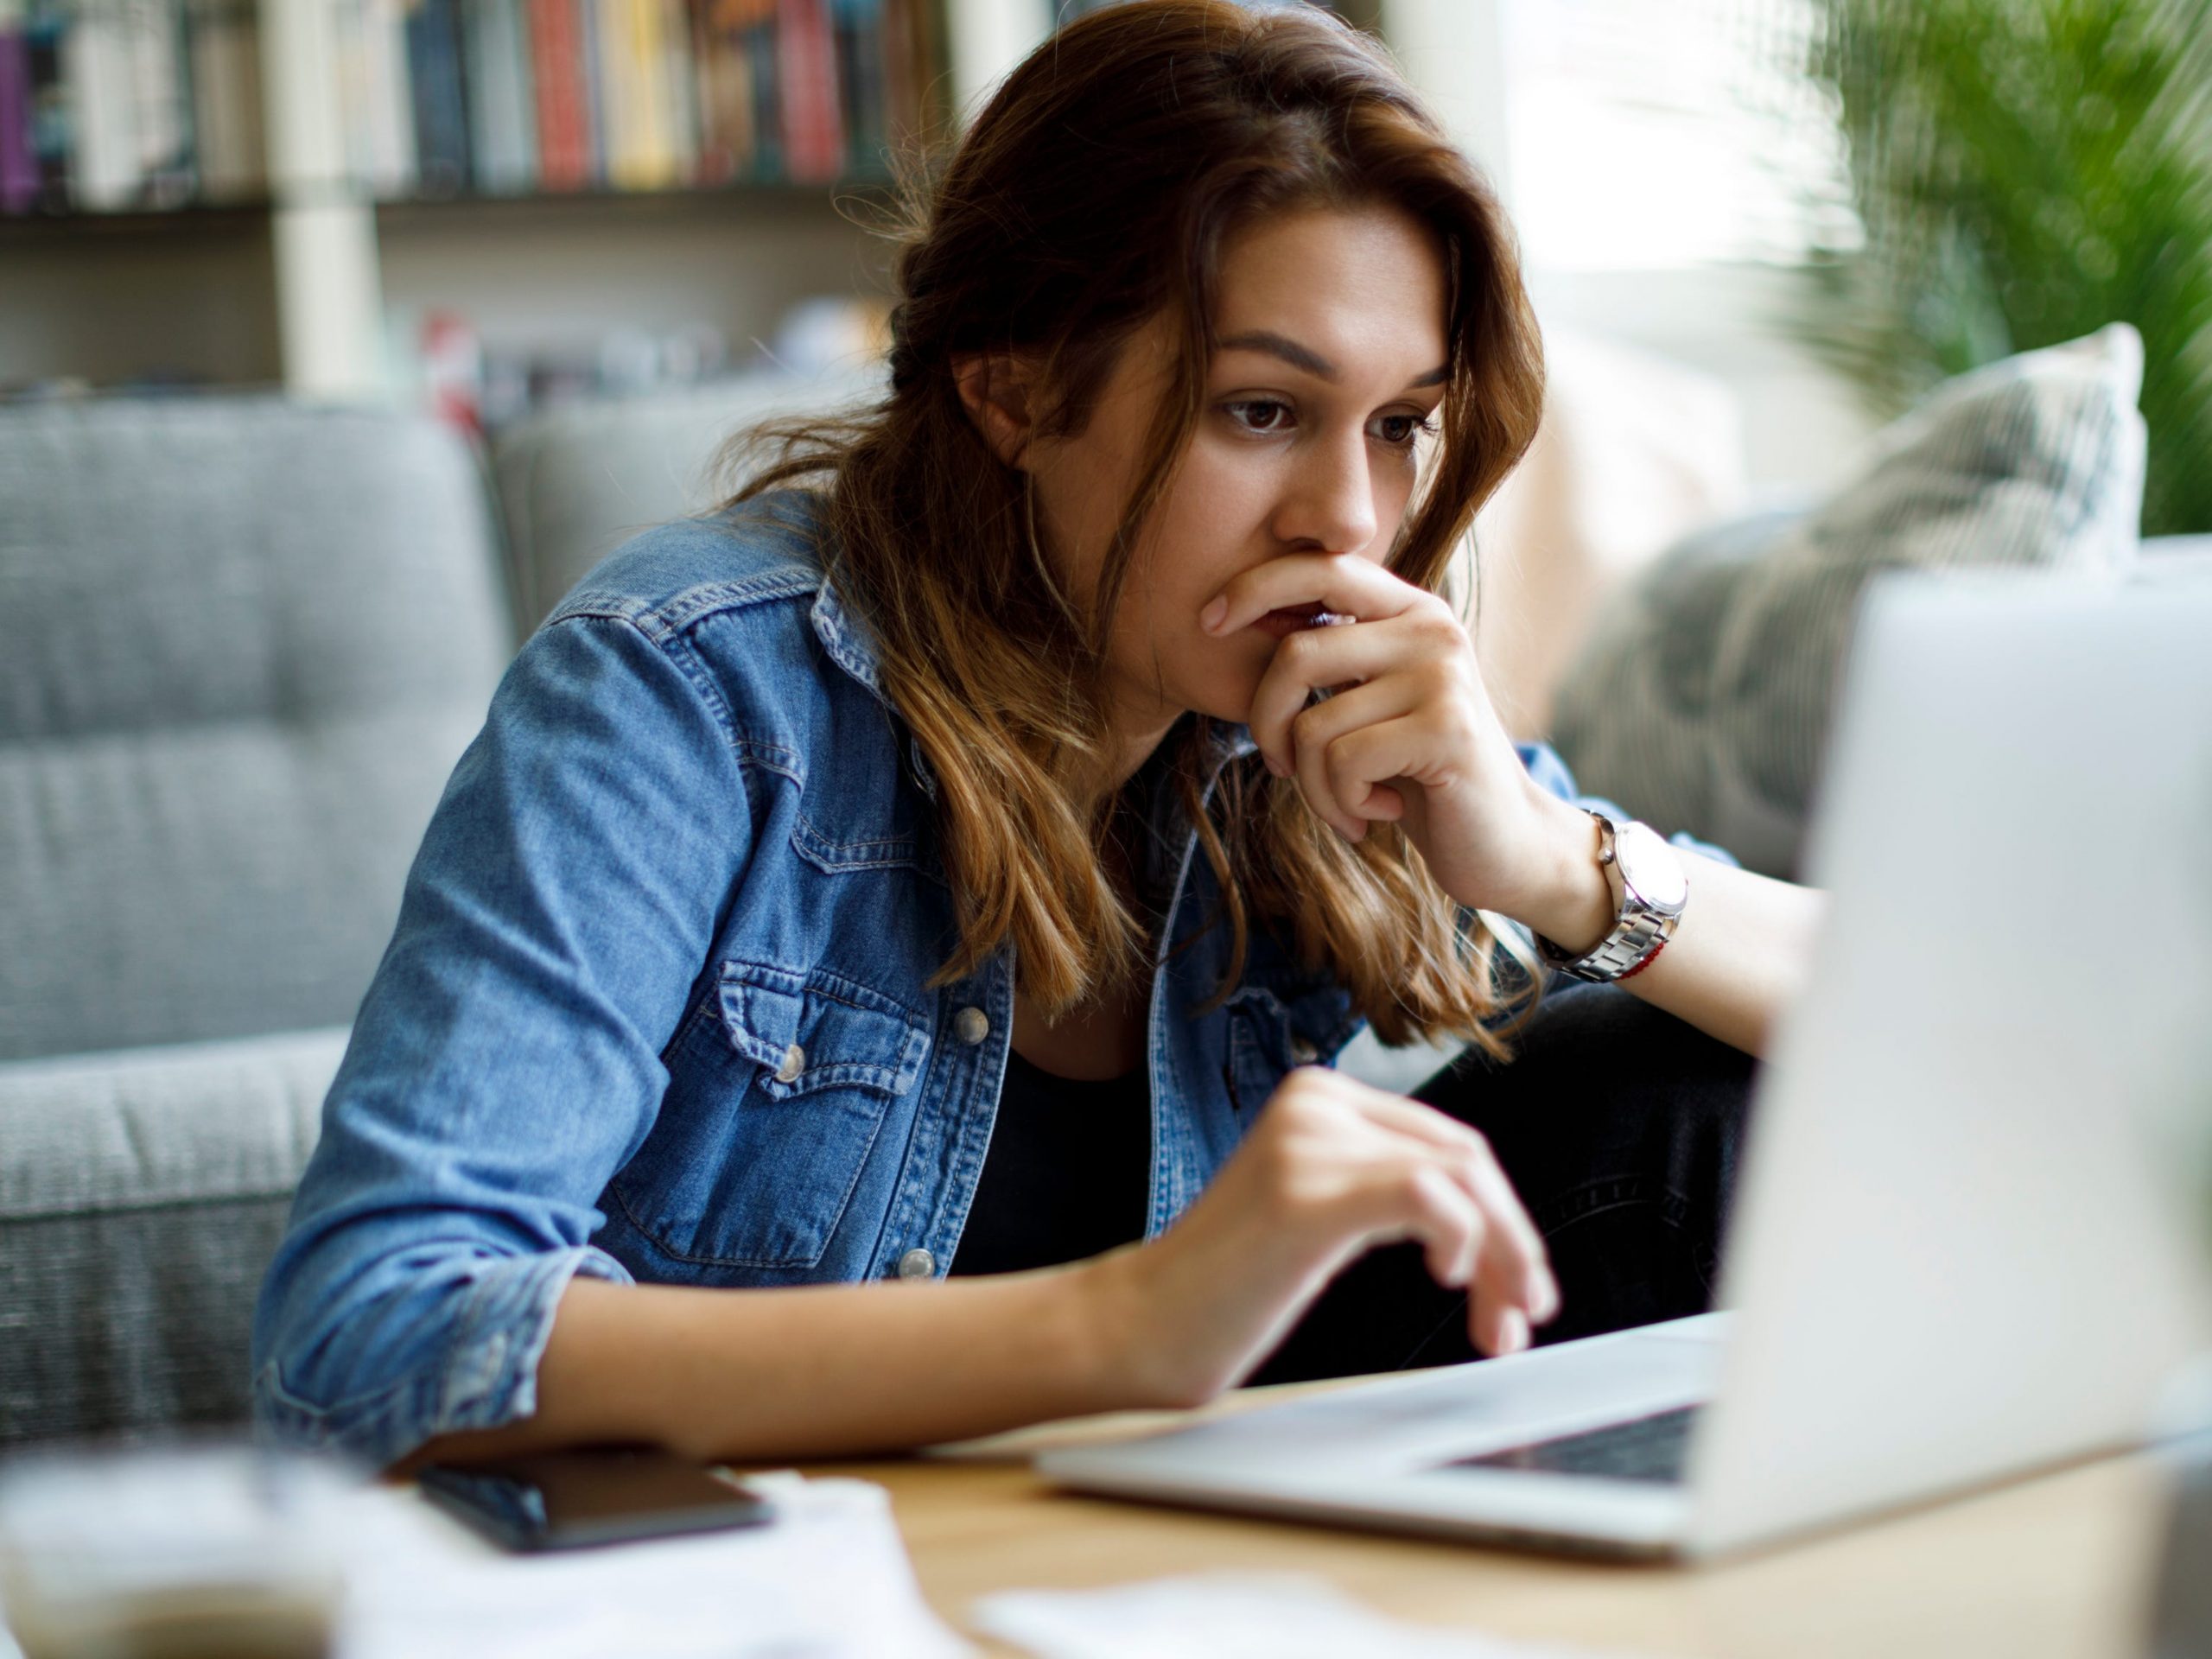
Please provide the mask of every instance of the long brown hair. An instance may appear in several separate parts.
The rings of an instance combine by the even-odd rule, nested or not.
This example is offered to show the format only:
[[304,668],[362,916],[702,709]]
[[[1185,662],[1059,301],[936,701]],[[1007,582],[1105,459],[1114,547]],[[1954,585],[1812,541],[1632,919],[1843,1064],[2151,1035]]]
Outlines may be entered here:
[[[1022,988],[1050,1016],[1142,963],[1147,930],[1108,877],[1106,639],[1141,524],[1166,493],[1202,410],[1221,251],[1255,216],[1313,207],[1396,207],[1435,232],[1447,261],[1449,370],[1439,442],[1388,564],[1404,581],[1439,590],[1473,516],[1534,437],[1541,406],[1542,359],[1510,232],[1486,180],[1446,139],[1378,45],[1325,10],[1249,10],[1230,0],[1133,0],[1071,22],[1011,73],[936,176],[913,182],[899,238],[888,393],[879,405],[843,420],[774,423],[738,441],[775,454],[727,505],[803,480],[825,480],[833,585],[874,632],[886,690],[937,772],[942,843],[958,906],[960,939],[933,984],[969,975],[1012,937]],[[1386,1043],[1459,1033],[1502,1054],[1492,1017],[1510,1002],[1491,975],[1498,939],[1478,914],[1459,912],[1396,826],[1379,823],[1347,844],[1252,755],[1227,766],[1209,800],[1201,772],[1208,723],[1182,722],[1176,785],[1222,891],[1233,944],[1223,996],[1239,982],[1252,926],[1276,929],[1303,965],[1333,971]],[[1073,601],[1058,593],[1037,543],[1027,475],[994,454],[963,407],[952,365],[969,353],[1026,353],[1055,392],[1043,429],[1077,434],[1125,341],[1142,322],[1164,315],[1177,327],[1179,361],[1093,594]]]

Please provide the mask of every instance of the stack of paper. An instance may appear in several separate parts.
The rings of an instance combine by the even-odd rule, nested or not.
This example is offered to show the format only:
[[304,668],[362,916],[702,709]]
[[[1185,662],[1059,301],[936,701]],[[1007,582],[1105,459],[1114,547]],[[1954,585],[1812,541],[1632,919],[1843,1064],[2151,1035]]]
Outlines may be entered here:
[[973,1652],[924,1603],[883,1489],[855,1479],[762,1477],[747,1484],[778,1504],[772,1525],[629,1546],[527,1556],[502,1554],[409,1493],[383,1490],[359,1494],[360,1526],[346,1554],[348,1588],[334,1659],[608,1659],[608,1656],[653,1655],[655,1659],[945,1659]]

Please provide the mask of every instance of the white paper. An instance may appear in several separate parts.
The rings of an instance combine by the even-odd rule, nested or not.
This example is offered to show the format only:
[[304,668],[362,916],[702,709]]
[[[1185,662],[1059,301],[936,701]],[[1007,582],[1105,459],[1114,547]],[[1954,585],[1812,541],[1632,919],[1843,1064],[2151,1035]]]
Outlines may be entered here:
[[973,1653],[923,1601],[883,1488],[848,1478],[804,1480],[796,1476],[766,1477],[747,1484],[778,1505],[771,1525],[696,1536],[527,1557],[499,1552],[408,1492],[381,1488],[357,1494],[354,1530],[343,1553],[349,1583],[334,1649],[336,1659],[945,1659]]
[[1319,1579],[1306,1574],[1226,1572],[1158,1580],[1094,1591],[1007,1591],[981,1598],[971,1609],[969,1622],[977,1632],[1014,1644],[1042,1659],[1599,1659],[1588,1650],[1529,1644],[1413,1624],[1378,1615]]

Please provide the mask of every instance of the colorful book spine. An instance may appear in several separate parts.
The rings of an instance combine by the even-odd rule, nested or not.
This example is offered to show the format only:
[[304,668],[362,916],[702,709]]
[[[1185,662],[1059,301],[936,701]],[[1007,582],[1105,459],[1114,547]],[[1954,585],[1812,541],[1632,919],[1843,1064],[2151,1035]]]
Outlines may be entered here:
[[627,0],[626,12],[625,82],[632,97],[632,120],[636,141],[630,181],[634,188],[663,188],[678,181],[673,111],[669,106],[664,81],[664,12],[659,0]]
[[760,181],[780,181],[785,175],[784,107],[776,17],[772,11],[747,32],[746,54],[752,78],[753,132],[752,178]]
[[578,35],[577,0],[530,0],[529,25],[540,186],[547,189],[580,189],[590,181],[591,175],[583,57]]
[[772,16],[773,0],[704,0],[694,8],[694,48],[700,130],[698,178],[702,184],[723,184],[750,175],[756,139],[751,46],[753,34],[766,17]]
[[33,120],[27,8],[22,0],[0,0],[0,213],[22,213],[30,211],[38,200],[40,178],[30,132]]
[[253,199],[265,190],[266,178],[257,21],[251,0],[190,0],[187,9],[188,53],[193,93],[193,120],[199,191],[205,200],[219,202]]
[[466,0],[462,10],[467,35],[464,60],[467,80],[473,178],[477,189],[492,194],[522,194],[535,187],[537,173],[534,92],[531,81],[531,59],[522,0]]
[[887,173],[881,0],[830,0],[830,13],[834,34],[841,108],[845,112],[844,171],[850,175],[874,178]]
[[394,53],[397,78],[365,65],[351,100],[369,108],[397,78],[410,105],[410,168],[426,194],[583,189],[596,184],[640,190],[756,180],[819,186],[850,177],[884,177],[896,151],[929,125],[936,0],[324,0],[365,10],[404,6],[404,51]]
[[601,45],[604,29],[600,16],[601,0],[577,0],[577,31],[583,68],[584,102],[591,179],[594,184],[605,184],[610,178],[608,131],[611,119],[606,105]]
[[457,13],[458,0],[415,0],[406,22],[407,67],[412,88],[418,187],[427,195],[453,195],[466,191],[470,177],[467,111]]
[[835,38],[824,0],[779,0],[777,21],[778,68],[780,94],[785,175],[793,182],[814,184],[834,182],[844,170],[845,147]]
[[38,206],[44,211],[64,212],[72,205],[75,120],[69,94],[66,60],[70,17],[62,0],[32,0],[25,21],[25,41],[30,92],[30,140],[34,162],[38,175]]
[[410,194],[417,187],[416,141],[404,0],[355,0],[363,10],[362,36],[368,170],[365,180],[372,194],[386,198]]
[[883,124],[888,144],[899,152],[931,129],[930,90],[939,84],[935,59],[935,34],[928,11],[931,0],[882,0],[882,60],[885,70]]
[[136,133],[132,124],[130,45],[124,16],[107,6],[87,5],[77,8],[66,35],[62,62],[69,113],[71,206],[95,212],[123,210],[134,204],[140,177]]
[[638,188],[645,184],[639,105],[643,90],[637,86],[629,16],[639,0],[593,0],[596,20],[594,72],[598,97],[603,181],[617,188]]
[[668,181],[677,185],[696,182],[700,144],[699,111],[693,67],[692,37],[688,0],[655,0],[658,14],[658,49],[654,86],[666,114],[666,139],[671,159]]
[[194,194],[196,188],[191,91],[181,0],[123,0],[118,9],[129,62],[124,96],[130,111],[137,206],[158,209],[181,206]]

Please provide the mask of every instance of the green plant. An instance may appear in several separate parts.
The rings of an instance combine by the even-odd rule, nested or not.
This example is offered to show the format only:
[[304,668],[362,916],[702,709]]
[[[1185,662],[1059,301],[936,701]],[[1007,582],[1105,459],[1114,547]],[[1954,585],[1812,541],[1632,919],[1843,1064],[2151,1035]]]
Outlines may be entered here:
[[1816,0],[1809,72],[1837,111],[1862,244],[1816,249],[1792,331],[1860,388],[1877,414],[1892,415],[1937,381],[1997,358],[2082,335],[2114,320],[2133,323],[2146,345],[2142,406],[2151,441],[2143,526],[2145,534],[2212,531],[2212,0]]

